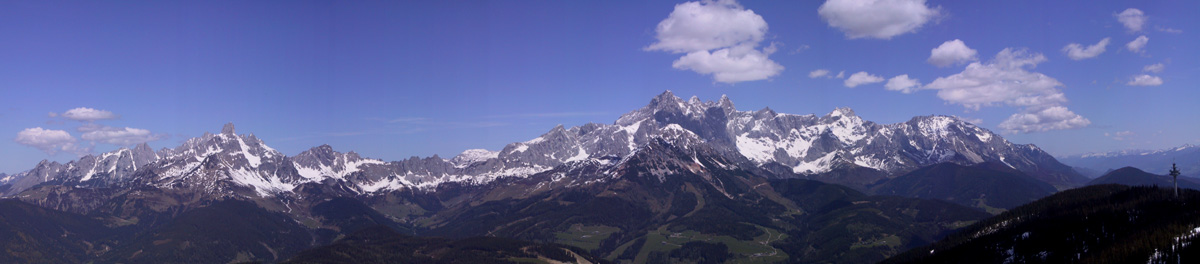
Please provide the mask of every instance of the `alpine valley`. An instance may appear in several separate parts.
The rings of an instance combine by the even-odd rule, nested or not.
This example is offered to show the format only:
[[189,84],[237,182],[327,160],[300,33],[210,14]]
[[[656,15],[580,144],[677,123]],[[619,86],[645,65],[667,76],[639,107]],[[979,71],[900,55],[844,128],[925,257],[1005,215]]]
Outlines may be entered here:
[[[386,162],[322,145],[292,156],[277,151],[252,134],[238,134],[233,124],[188,140],[176,148],[155,150],[144,144],[63,163],[43,161],[25,172],[0,177],[0,244],[0,262],[134,263],[205,262],[369,263],[374,262],[467,263],[488,262],[665,263],[878,262],[916,247],[941,250],[964,244],[962,235],[931,245],[959,228],[1008,235],[1018,231],[987,231],[1001,221],[987,219],[995,214],[1012,219],[1035,219],[1035,208],[1058,208],[1046,203],[1006,211],[1067,189],[1085,185],[1090,180],[1032,144],[1013,144],[995,133],[951,116],[919,116],[903,123],[879,124],[862,119],[843,107],[821,116],[777,113],[773,110],[739,111],[727,96],[714,102],[680,98],[667,91],[609,124],[591,123],[575,127],[558,126],[531,140],[512,143],[497,151],[473,149],[451,158],[429,157]],[[904,260],[925,258],[925,254],[907,253]],[[1129,191],[1112,186],[1104,194]]]

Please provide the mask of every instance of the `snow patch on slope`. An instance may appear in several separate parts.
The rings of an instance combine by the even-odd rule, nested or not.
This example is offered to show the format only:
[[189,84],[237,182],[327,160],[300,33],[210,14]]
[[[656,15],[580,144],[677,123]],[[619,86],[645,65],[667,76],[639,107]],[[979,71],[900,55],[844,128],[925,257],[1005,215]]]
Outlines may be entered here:
[[567,159],[566,162],[577,161],[584,160],[588,158],[589,156],[588,152],[581,146],[578,146],[578,151],[576,155],[572,157]]
[[736,137],[736,143],[738,150],[742,155],[758,163],[765,163],[774,159],[774,155],[776,142],[769,138],[751,138],[747,135],[750,133],[745,133]]
[[234,137],[239,144],[241,153],[248,162],[250,166],[256,168],[261,165],[261,158],[255,155],[250,152],[250,148],[244,141],[241,137]]
[[816,159],[812,161],[804,162],[800,162],[797,166],[793,167],[793,172],[798,173],[803,173],[810,174],[827,172],[831,170],[832,166],[832,162],[836,156],[837,152],[830,152],[820,158]]
[[[381,160],[367,159],[361,159],[356,161],[343,161],[343,169],[339,170],[332,166],[321,164],[314,168],[310,167],[306,167],[294,162],[293,164],[300,176],[311,181],[318,181],[327,178],[342,179],[351,174],[360,170],[359,166],[370,164],[376,164],[381,165],[385,163]],[[344,157],[339,157],[338,160],[344,160]]]
[[235,183],[254,188],[258,195],[264,197],[272,194],[290,191],[295,188],[294,184],[282,182],[280,178],[276,175],[262,175],[258,172],[249,170],[242,168],[228,170],[228,175]]

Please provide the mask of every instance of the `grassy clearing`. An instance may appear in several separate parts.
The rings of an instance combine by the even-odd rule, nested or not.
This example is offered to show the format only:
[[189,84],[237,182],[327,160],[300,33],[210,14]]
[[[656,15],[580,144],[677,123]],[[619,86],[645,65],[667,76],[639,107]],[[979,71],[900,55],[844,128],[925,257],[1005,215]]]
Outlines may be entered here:
[[1007,211],[1006,209],[993,207],[987,204],[986,202],[987,202],[986,198],[980,198],[976,199],[972,199],[976,202],[976,207],[984,210],[989,213],[993,215],[998,215],[1003,212]]
[[675,249],[681,248],[684,243],[695,241],[702,241],[712,243],[721,243],[727,246],[732,256],[726,263],[773,263],[787,260],[787,254],[769,245],[772,242],[787,238],[787,235],[777,230],[755,225],[763,230],[764,234],[754,238],[754,240],[739,240],[730,236],[720,236],[703,234],[696,231],[688,230],[681,232],[670,232],[664,227],[646,234],[646,242],[635,259],[634,263],[644,263],[651,252],[669,252]]
[[599,248],[601,241],[608,238],[612,234],[620,230],[619,228],[600,225],[594,226],[589,226],[574,224],[566,231],[556,233],[557,243],[579,247],[590,251]]
[[607,256],[604,258],[609,260],[613,260],[620,256],[620,254],[624,252],[626,250],[636,242],[636,238],[619,246],[611,253]]

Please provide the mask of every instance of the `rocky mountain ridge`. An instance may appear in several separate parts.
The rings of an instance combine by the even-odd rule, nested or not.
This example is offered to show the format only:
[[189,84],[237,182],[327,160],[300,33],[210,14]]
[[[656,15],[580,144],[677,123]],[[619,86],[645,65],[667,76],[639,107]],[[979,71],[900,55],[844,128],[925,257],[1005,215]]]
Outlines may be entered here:
[[526,177],[564,165],[583,162],[608,162],[628,157],[650,142],[661,139],[686,147],[704,145],[746,167],[786,167],[787,171],[771,174],[775,177],[807,177],[849,167],[879,171],[883,175],[898,175],[924,166],[946,162],[967,165],[989,162],[1001,163],[1057,186],[1072,186],[1082,182],[1082,177],[1035,146],[1014,144],[987,130],[949,116],[918,116],[907,122],[883,125],[864,120],[848,108],[839,108],[824,116],[781,114],[767,108],[756,111],[738,111],[725,95],[716,102],[703,102],[695,97],[685,101],[667,91],[653,98],[648,105],[623,115],[612,124],[593,123],[567,128],[561,125],[534,139],[509,144],[499,151],[470,150],[450,159],[431,157],[392,161],[364,158],[354,152],[340,153],[325,144],[290,157],[271,148],[252,134],[236,135],[233,124],[226,124],[219,134],[206,133],[175,148],[152,151],[145,145],[81,158],[66,164],[44,161],[31,170],[8,177],[0,185],[8,185],[3,194],[8,197],[41,183],[81,187],[103,187],[143,184],[166,188],[191,188],[219,194],[234,192],[263,197],[289,192],[305,183],[340,182],[353,193],[365,194],[406,189],[431,190],[444,183],[475,185],[484,184],[506,177]]

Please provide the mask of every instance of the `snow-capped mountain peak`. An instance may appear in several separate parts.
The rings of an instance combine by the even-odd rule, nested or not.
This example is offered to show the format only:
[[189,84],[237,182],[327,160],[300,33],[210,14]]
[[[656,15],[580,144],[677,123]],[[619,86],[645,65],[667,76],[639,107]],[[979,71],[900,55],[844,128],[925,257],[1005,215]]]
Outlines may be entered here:
[[[736,160],[748,166],[788,167],[792,173],[818,174],[841,168],[858,166],[894,174],[941,162],[972,164],[991,161],[1004,163],[1057,184],[1064,184],[1072,180],[1070,170],[1036,147],[1013,144],[986,130],[953,117],[943,116],[916,117],[907,122],[883,125],[864,120],[849,108],[838,108],[823,116],[782,114],[768,108],[756,111],[738,111],[727,95],[714,102],[692,97],[685,101],[666,90],[643,107],[625,114],[611,124],[592,123],[569,128],[559,124],[536,138],[509,144],[499,151],[467,150],[451,159],[414,157],[409,159],[389,162],[361,157],[353,152],[339,153],[327,145],[318,146],[288,158],[251,134],[237,135],[232,122],[223,126],[220,134],[205,133],[174,148],[154,152],[146,145],[83,158],[68,164],[43,162],[34,169],[7,180],[16,183],[8,194],[45,182],[57,181],[63,184],[93,183],[98,186],[136,182],[171,188],[198,188],[210,192],[244,188],[253,190],[250,195],[266,196],[293,191],[295,187],[310,183],[343,182],[348,191],[370,193],[407,188],[430,189],[444,183],[483,184],[505,177],[525,177],[568,164],[588,164],[625,158],[652,142],[661,141],[684,150],[707,149],[729,161]],[[135,174],[145,179],[131,179]]]
[[468,149],[451,159],[449,162],[453,164],[457,167],[465,167],[478,162],[482,162],[491,159],[498,158],[500,151],[491,151],[484,149]]
[[312,181],[321,180],[327,178],[342,179],[351,174],[360,171],[360,167],[369,164],[381,165],[385,163],[381,160],[361,158],[358,154],[354,152],[340,153],[333,150],[331,146],[327,145],[321,145],[301,153],[291,158],[293,164],[296,169],[298,174],[305,179]]
[[836,108],[828,114],[825,116],[830,117],[853,116],[856,116],[854,110],[848,107],[838,107],[840,108]]

